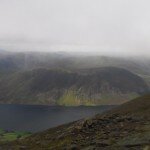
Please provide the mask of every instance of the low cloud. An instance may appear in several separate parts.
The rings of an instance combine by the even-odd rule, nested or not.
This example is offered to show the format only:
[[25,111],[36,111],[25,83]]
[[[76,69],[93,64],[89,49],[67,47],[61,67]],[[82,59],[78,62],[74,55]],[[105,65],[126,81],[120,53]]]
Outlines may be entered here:
[[149,42],[150,36],[150,16],[149,18],[150,10],[149,8],[150,4],[150,0],[126,0],[122,1],[118,0],[52,0],[12,0],[14,1],[6,0],[1,0],[0,3],[0,49],[35,51],[61,51],[59,50],[68,51],[83,51],[105,53],[110,54],[114,54],[114,53],[122,55],[126,54],[139,55],[150,55],[150,46]]

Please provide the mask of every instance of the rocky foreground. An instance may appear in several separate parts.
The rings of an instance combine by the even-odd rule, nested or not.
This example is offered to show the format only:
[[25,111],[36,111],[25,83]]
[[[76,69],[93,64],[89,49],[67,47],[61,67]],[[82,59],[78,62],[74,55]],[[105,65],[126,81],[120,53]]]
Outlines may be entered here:
[[149,150],[150,148],[150,95],[148,95],[134,100],[101,115],[98,115],[92,118],[88,119],[81,120],[54,128],[48,130],[40,133],[35,134],[29,137],[22,140],[18,140],[14,142],[6,143],[1,143],[0,149],[5,150]]

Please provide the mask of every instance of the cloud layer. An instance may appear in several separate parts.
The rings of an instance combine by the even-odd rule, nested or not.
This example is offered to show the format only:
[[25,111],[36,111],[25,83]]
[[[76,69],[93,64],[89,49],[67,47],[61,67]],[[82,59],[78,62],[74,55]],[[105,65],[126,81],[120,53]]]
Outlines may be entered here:
[[104,53],[136,54],[150,55],[150,41],[149,43],[150,35],[150,10],[149,8],[150,4],[150,0],[79,0],[10,0],[0,0],[0,48],[10,49],[15,50],[39,50],[54,51],[58,50],[77,51],[90,51],[88,52],[96,51]]

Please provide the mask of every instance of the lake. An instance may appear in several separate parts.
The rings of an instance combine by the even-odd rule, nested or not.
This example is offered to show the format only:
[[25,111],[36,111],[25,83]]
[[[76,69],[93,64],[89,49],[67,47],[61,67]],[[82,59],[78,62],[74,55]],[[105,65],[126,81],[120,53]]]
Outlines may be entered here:
[[95,106],[91,107],[83,106],[74,107],[56,106],[50,106],[32,105],[28,105],[0,104],[0,128],[7,130],[20,131],[25,131],[36,132],[40,131],[66,123],[74,121],[79,119],[84,118],[90,117],[96,114],[101,113],[114,107],[116,106]]

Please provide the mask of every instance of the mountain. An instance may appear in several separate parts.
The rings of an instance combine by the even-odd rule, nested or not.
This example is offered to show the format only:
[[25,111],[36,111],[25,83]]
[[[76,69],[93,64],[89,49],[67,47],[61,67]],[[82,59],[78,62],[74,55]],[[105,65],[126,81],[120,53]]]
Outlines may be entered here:
[[6,54],[5,55],[3,54],[3,56],[0,50],[0,63],[1,61],[3,62],[4,61],[9,63],[11,59],[13,65],[20,70],[25,70],[38,68],[42,68],[57,69],[55,68],[71,70],[80,69],[91,68],[110,67],[117,67],[126,69],[138,74],[142,74],[149,75],[150,73],[149,68],[150,70],[150,61],[149,57],[144,57],[146,58],[140,57],[124,57],[98,56],[94,55],[88,56],[90,55],[84,55],[61,52],[46,53],[38,52],[14,52],[1,51]]
[[83,119],[78,121],[67,124],[38,133],[32,135],[24,139],[13,142],[8,143],[1,143],[0,148],[4,150],[13,149],[36,150],[41,150],[45,149],[52,150],[60,150],[64,149],[69,150],[100,150],[98,149],[107,150],[149,150],[150,146],[150,105],[150,94],[133,100],[120,106],[114,109],[104,113],[100,115],[96,115],[95,117],[87,119]]
[[149,92],[149,88],[145,82],[142,78],[126,70],[121,68],[109,67],[104,67],[95,70],[95,71],[88,73],[84,73],[82,71],[70,72],[72,71],[56,70],[45,69],[43,68],[17,72],[5,77],[1,78],[0,83],[0,103],[8,103],[29,104],[38,104],[61,105],[68,105],[66,106],[75,105],[106,105],[121,104],[125,102],[142,94]]
[[60,52],[47,53],[45,52],[10,52],[2,50],[0,52],[0,76],[4,75],[5,77],[7,74],[11,74],[18,71],[26,71],[34,69],[42,68],[55,69],[63,69],[63,70],[75,72],[84,69],[86,70],[95,68],[93,71],[97,68],[106,67],[114,67],[123,68],[130,71],[135,74],[139,75],[140,76],[150,85],[150,61],[149,57],[134,57],[108,56],[99,56],[93,55],[79,54]]
[[[9,103],[30,104],[71,105],[90,105],[113,104],[120,104],[149,91],[148,90],[147,84],[150,88],[150,59],[146,58],[120,57],[100,56],[90,55],[92,56],[60,52],[51,53],[29,52],[10,52],[2,50],[0,53],[0,103]],[[120,75],[115,68],[122,70]],[[105,72],[110,75],[105,75],[104,71]]]

